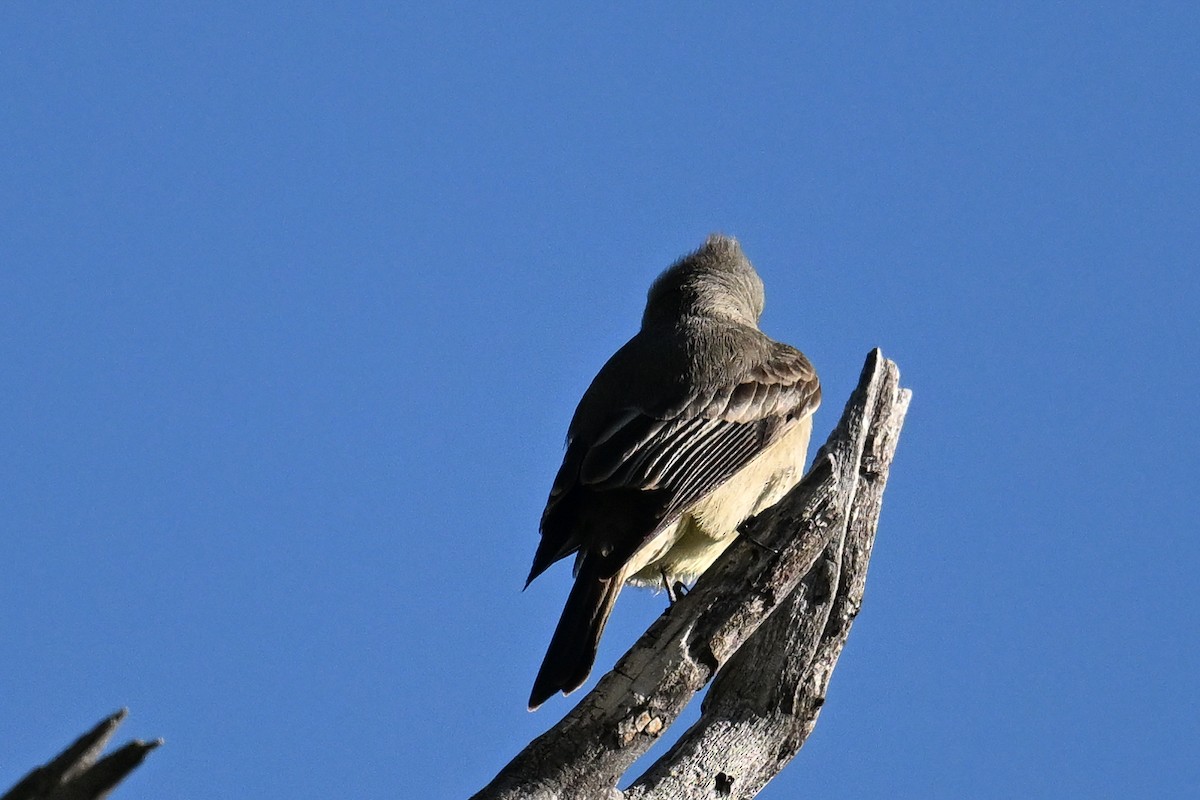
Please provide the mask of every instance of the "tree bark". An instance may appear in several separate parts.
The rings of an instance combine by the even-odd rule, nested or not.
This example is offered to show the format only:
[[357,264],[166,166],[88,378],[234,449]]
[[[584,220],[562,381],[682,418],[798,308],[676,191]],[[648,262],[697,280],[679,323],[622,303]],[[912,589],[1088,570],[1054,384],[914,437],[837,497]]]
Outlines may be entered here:
[[120,781],[141,764],[148,753],[162,744],[162,739],[149,742],[138,740],[131,741],[103,758],[99,758],[117,728],[127,715],[127,710],[123,709],[106,718],[48,763],[35,769],[4,795],[0,800],[100,800],[108,796]]
[[[743,534],[680,602],[670,607],[570,713],[516,756],[473,800],[535,800],[605,798],[651,799],[752,797],[795,755],[815,725],[832,672],[862,601],[865,578],[888,472],[911,393],[898,387],[899,370],[876,349],[868,356],[859,384],[804,481],[781,501],[743,526]],[[715,677],[698,722],[623,793],[614,788],[624,773],[670,726],[692,697]]]

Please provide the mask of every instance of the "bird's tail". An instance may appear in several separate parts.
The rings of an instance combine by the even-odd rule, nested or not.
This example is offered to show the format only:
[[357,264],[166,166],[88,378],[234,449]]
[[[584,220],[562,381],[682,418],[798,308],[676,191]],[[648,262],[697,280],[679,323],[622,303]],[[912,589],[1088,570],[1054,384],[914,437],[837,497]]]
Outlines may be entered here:
[[607,578],[601,577],[599,566],[589,566],[586,557],[581,564],[573,586],[535,681],[529,700],[529,709],[533,711],[558,691],[568,694],[581,686],[588,677],[596,656],[598,643],[623,582],[623,576],[620,572]]

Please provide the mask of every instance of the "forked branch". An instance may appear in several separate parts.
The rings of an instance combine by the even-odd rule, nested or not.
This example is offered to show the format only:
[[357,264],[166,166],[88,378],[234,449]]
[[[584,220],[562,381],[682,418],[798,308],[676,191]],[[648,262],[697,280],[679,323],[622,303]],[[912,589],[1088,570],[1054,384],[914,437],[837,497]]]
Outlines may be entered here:
[[148,753],[162,744],[161,740],[147,742],[139,740],[131,741],[104,757],[100,757],[117,728],[127,715],[127,710],[122,709],[103,720],[48,763],[35,769],[4,795],[0,800],[102,800],[131,772],[142,763]]
[[[886,481],[911,394],[899,386],[899,369],[876,349],[868,357],[858,385],[805,480],[781,501],[744,526],[744,533],[681,601],[670,607],[570,713],[516,756],[474,800],[540,800],[626,797],[632,800],[751,797],[795,755],[815,725],[832,672],[860,605]],[[622,794],[615,787],[630,765],[658,739],[690,701],[716,675],[698,722]]]

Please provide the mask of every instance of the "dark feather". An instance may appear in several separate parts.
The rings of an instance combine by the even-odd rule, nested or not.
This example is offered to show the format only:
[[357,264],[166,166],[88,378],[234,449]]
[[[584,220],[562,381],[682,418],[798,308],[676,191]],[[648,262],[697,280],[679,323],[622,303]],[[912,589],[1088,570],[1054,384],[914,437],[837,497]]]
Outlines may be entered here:
[[[730,478],[820,403],[820,389],[813,367],[798,350],[771,340],[754,327],[719,318],[676,320],[674,311],[664,314],[666,328],[654,329],[653,290],[642,330],[609,360],[582,398],[571,424],[566,451],[542,516],[540,540],[527,584],[560,559],[578,552],[576,580],[533,689],[529,705],[533,709],[558,690],[569,692],[582,684],[590,670],[599,638],[623,579],[622,568],[659,532]],[[673,287],[655,284],[669,301]]]
[[534,710],[557,692],[569,693],[579,687],[587,678],[595,659],[599,640],[621,587],[617,579],[601,577],[584,559],[533,686],[528,705],[530,711]]

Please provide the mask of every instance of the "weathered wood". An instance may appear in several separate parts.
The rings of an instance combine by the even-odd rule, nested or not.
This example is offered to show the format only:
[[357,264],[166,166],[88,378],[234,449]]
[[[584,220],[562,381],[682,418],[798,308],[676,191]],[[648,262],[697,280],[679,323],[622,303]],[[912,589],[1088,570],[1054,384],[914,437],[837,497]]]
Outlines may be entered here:
[[[666,611],[586,697],[556,725],[528,745],[475,799],[608,798],[621,795],[614,786],[631,764],[655,742],[694,696],[722,669],[730,673],[713,689],[701,721],[667,754],[630,789],[630,797],[725,797],[770,779],[797,750],[813,724],[816,712],[858,603],[879,509],[864,483],[870,477],[880,496],[909,395],[897,389],[897,368],[876,350],[869,355],[859,384],[806,479],[776,505],[745,525],[744,534],[704,576],[687,596]],[[712,749],[721,743],[719,719],[739,716],[729,709],[744,709],[747,720],[771,718],[787,708],[793,720],[785,739],[754,745],[736,766],[714,772]],[[787,615],[743,656],[737,654],[765,621],[779,613]],[[751,764],[750,751],[779,762],[775,771]],[[679,794],[687,786],[707,793]],[[781,677],[769,681],[769,670]]]
[[798,588],[717,675],[703,703],[701,718],[625,792],[629,800],[754,797],[795,755],[814,728],[825,699],[829,679],[862,602],[866,573],[880,511],[883,491],[911,393],[898,387],[898,370],[888,361],[871,422],[844,535],[836,536]]
[[103,720],[48,763],[35,769],[8,791],[0,800],[100,800],[108,796],[118,783],[137,767],[151,751],[162,744],[162,739],[149,742],[138,740],[131,741],[102,759],[100,755],[128,712],[122,709]]

